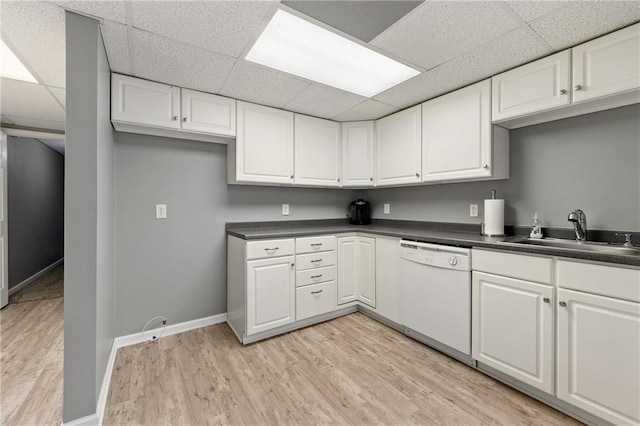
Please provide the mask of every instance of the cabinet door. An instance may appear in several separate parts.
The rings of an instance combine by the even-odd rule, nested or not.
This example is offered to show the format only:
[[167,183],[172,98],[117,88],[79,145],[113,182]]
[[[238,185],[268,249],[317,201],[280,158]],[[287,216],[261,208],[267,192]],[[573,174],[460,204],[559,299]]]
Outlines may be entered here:
[[358,300],[374,308],[376,307],[376,279],[375,270],[376,260],[376,242],[374,238],[364,237],[357,237],[357,267],[358,289]]
[[492,134],[490,90],[490,80],[484,81],[429,101],[423,104],[423,181],[428,182],[487,177],[492,176]]
[[181,103],[182,121],[181,125],[183,130],[196,132],[230,136],[236,136],[236,100],[211,94],[185,89],[181,89]]
[[292,256],[252,261],[247,262],[247,336],[288,324],[295,320],[295,282],[294,261]]
[[553,287],[484,273],[473,272],[472,289],[472,357],[478,361],[483,363],[547,393],[553,393]]
[[293,184],[294,143],[294,115],[290,112],[238,101],[237,108],[236,171],[236,181],[244,182]]
[[117,74],[112,74],[111,95],[111,120],[156,127],[174,129],[180,129],[180,88]]
[[337,291],[337,304],[342,304],[358,300],[358,282],[356,257],[357,253],[357,237],[338,237],[338,247],[337,251],[338,257],[337,264],[338,268]]
[[365,187],[374,185],[374,136],[375,130],[373,121],[365,121],[361,122],[350,122],[342,123],[342,186],[347,187]]
[[632,26],[580,45],[572,49],[573,57],[573,97],[574,103],[640,88],[640,23]]
[[563,106],[570,104],[570,50],[564,51],[500,74],[492,78],[492,118],[494,122]]
[[295,184],[315,186],[332,187],[340,186],[340,123],[299,114],[295,114]]
[[558,398],[587,411],[614,424],[640,424],[640,304],[568,290],[558,289]]
[[377,313],[386,318],[400,324],[400,291],[398,275],[399,274],[400,238],[376,237],[376,273],[375,277],[376,283],[376,293],[377,299],[376,303]]
[[421,105],[417,105],[376,121],[376,184],[380,186],[402,184],[417,183],[421,182],[420,174],[421,170],[421,136],[422,130]]

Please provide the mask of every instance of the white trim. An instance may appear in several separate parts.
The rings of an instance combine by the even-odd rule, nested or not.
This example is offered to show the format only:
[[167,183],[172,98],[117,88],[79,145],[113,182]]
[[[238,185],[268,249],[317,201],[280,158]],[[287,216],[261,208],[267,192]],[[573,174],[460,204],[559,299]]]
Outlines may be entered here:
[[103,379],[101,388],[98,397],[96,409],[96,415],[98,419],[98,425],[103,425],[104,414],[106,407],[106,403],[113,369],[115,362],[116,355],[118,348],[114,339],[108,360]]
[[58,266],[64,262],[64,257],[63,257],[31,276],[15,286],[9,289],[9,295],[11,295],[28,285],[48,272]]
[[99,425],[99,420],[97,415],[96,414],[92,414],[78,419],[73,420],[69,422],[63,423],[63,426],[95,426]]
[[[215,315],[171,325],[165,327],[162,336],[164,337],[192,330],[220,323],[227,321],[227,313]],[[114,347],[119,348],[142,343],[146,341],[142,336],[142,332],[137,332],[137,333],[116,337],[114,341]],[[150,332],[153,330],[148,330],[146,331]]]

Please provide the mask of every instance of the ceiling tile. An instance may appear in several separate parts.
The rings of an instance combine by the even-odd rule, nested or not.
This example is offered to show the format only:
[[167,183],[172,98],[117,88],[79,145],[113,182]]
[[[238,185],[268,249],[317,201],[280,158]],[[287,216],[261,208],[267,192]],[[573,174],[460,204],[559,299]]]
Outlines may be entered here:
[[17,50],[16,55],[25,62],[27,67],[32,69],[45,84],[60,87],[65,87],[65,25],[63,9],[55,5],[42,2],[0,1],[2,36]]
[[0,122],[3,123],[10,124],[14,124],[14,122],[6,116],[3,113],[0,117]]
[[173,1],[165,2],[143,1],[136,1],[131,3],[132,9],[132,26],[139,28],[210,50],[238,58],[249,42],[253,41],[261,27],[266,14],[274,7],[274,3],[269,1],[217,1],[187,2]]
[[285,108],[297,112],[323,118],[330,118],[334,116],[338,113],[346,110],[366,100],[364,97],[320,84],[314,83],[302,92],[286,105]]
[[599,2],[572,2],[566,7],[531,22],[530,26],[535,31],[556,50],[564,49],[633,23],[640,20],[640,1],[615,1]]
[[64,107],[66,107],[66,90],[62,88],[50,87],[49,88],[56,98],[63,106]]
[[140,77],[164,83],[206,92],[217,93],[223,81],[232,68],[236,60],[230,57],[213,53],[202,49],[189,46],[160,36],[136,29],[131,29],[133,50],[132,69],[134,75]]
[[1,111],[19,124],[13,117],[21,117],[34,119],[64,122],[65,112],[63,109],[48,91],[41,85],[10,79],[2,78],[0,89],[1,91]]
[[405,108],[486,78],[503,71],[546,55],[552,53],[547,47],[543,46],[533,34],[528,29],[521,27],[494,40],[474,50],[426,72],[376,96],[375,99],[401,108]]
[[371,99],[368,99],[363,102],[333,117],[334,120],[342,122],[366,120],[374,120],[383,117],[399,110],[399,108]]
[[423,3],[416,9],[373,40],[371,44],[403,59],[429,69],[447,61],[511,30],[520,25],[509,12],[493,2],[442,2],[437,1]]
[[568,5],[568,1],[532,1],[506,1],[505,3],[518,15],[526,22],[529,22],[533,20],[557,10]]
[[99,18],[106,19],[122,23],[126,23],[126,1],[122,0],[100,1],[74,0],[76,1],[55,1],[55,3],[64,8],[69,10],[81,12],[81,13]]
[[127,27],[124,25],[107,21],[100,26],[110,67],[112,71],[125,74],[131,74],[131,67],[127,31]]
[[14,126],[26,127],[45,130],[56,131],[65,131],[65,121],[55,121],[43,119],[23,117],[9,116],[10,119],[14,122]]
[[219,93],[223,95],[256,103],[282,108],[311,84],[309,82],[275,70],[243,60],[238,60],[235,66],[221,87]]

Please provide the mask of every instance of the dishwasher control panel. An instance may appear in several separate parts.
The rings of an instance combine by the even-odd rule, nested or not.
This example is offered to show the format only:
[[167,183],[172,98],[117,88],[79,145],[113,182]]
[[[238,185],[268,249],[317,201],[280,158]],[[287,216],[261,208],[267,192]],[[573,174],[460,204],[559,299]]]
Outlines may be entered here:
[[426,265],[430,265],[436,267],[466,271],[470,271],[470,264],[471,250],[469,249],[441,245],[403,240],[399,243],[401,251],[400,255],[402,259],[407,260]]

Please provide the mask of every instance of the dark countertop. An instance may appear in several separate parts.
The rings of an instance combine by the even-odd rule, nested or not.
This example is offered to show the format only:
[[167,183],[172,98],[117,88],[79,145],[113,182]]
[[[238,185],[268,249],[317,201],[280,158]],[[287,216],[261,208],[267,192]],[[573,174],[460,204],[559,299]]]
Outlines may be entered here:
[[579,259],[636,266],[640,266],[640,256],[597,253],[582,250],[523,245],[509,242],[510,237],[488,237],[480,234],[480,229],[478,225],[386,220],[376,220],[370,225],[351,225],[342,220],[311,220],[307,221],[266,222],[258,223],[227,223],[227,234],[246,240],[273,239],[291,238],[327,234],[351,233],[356,232],[387,236],[411,240],[469,248],[475,247]]

